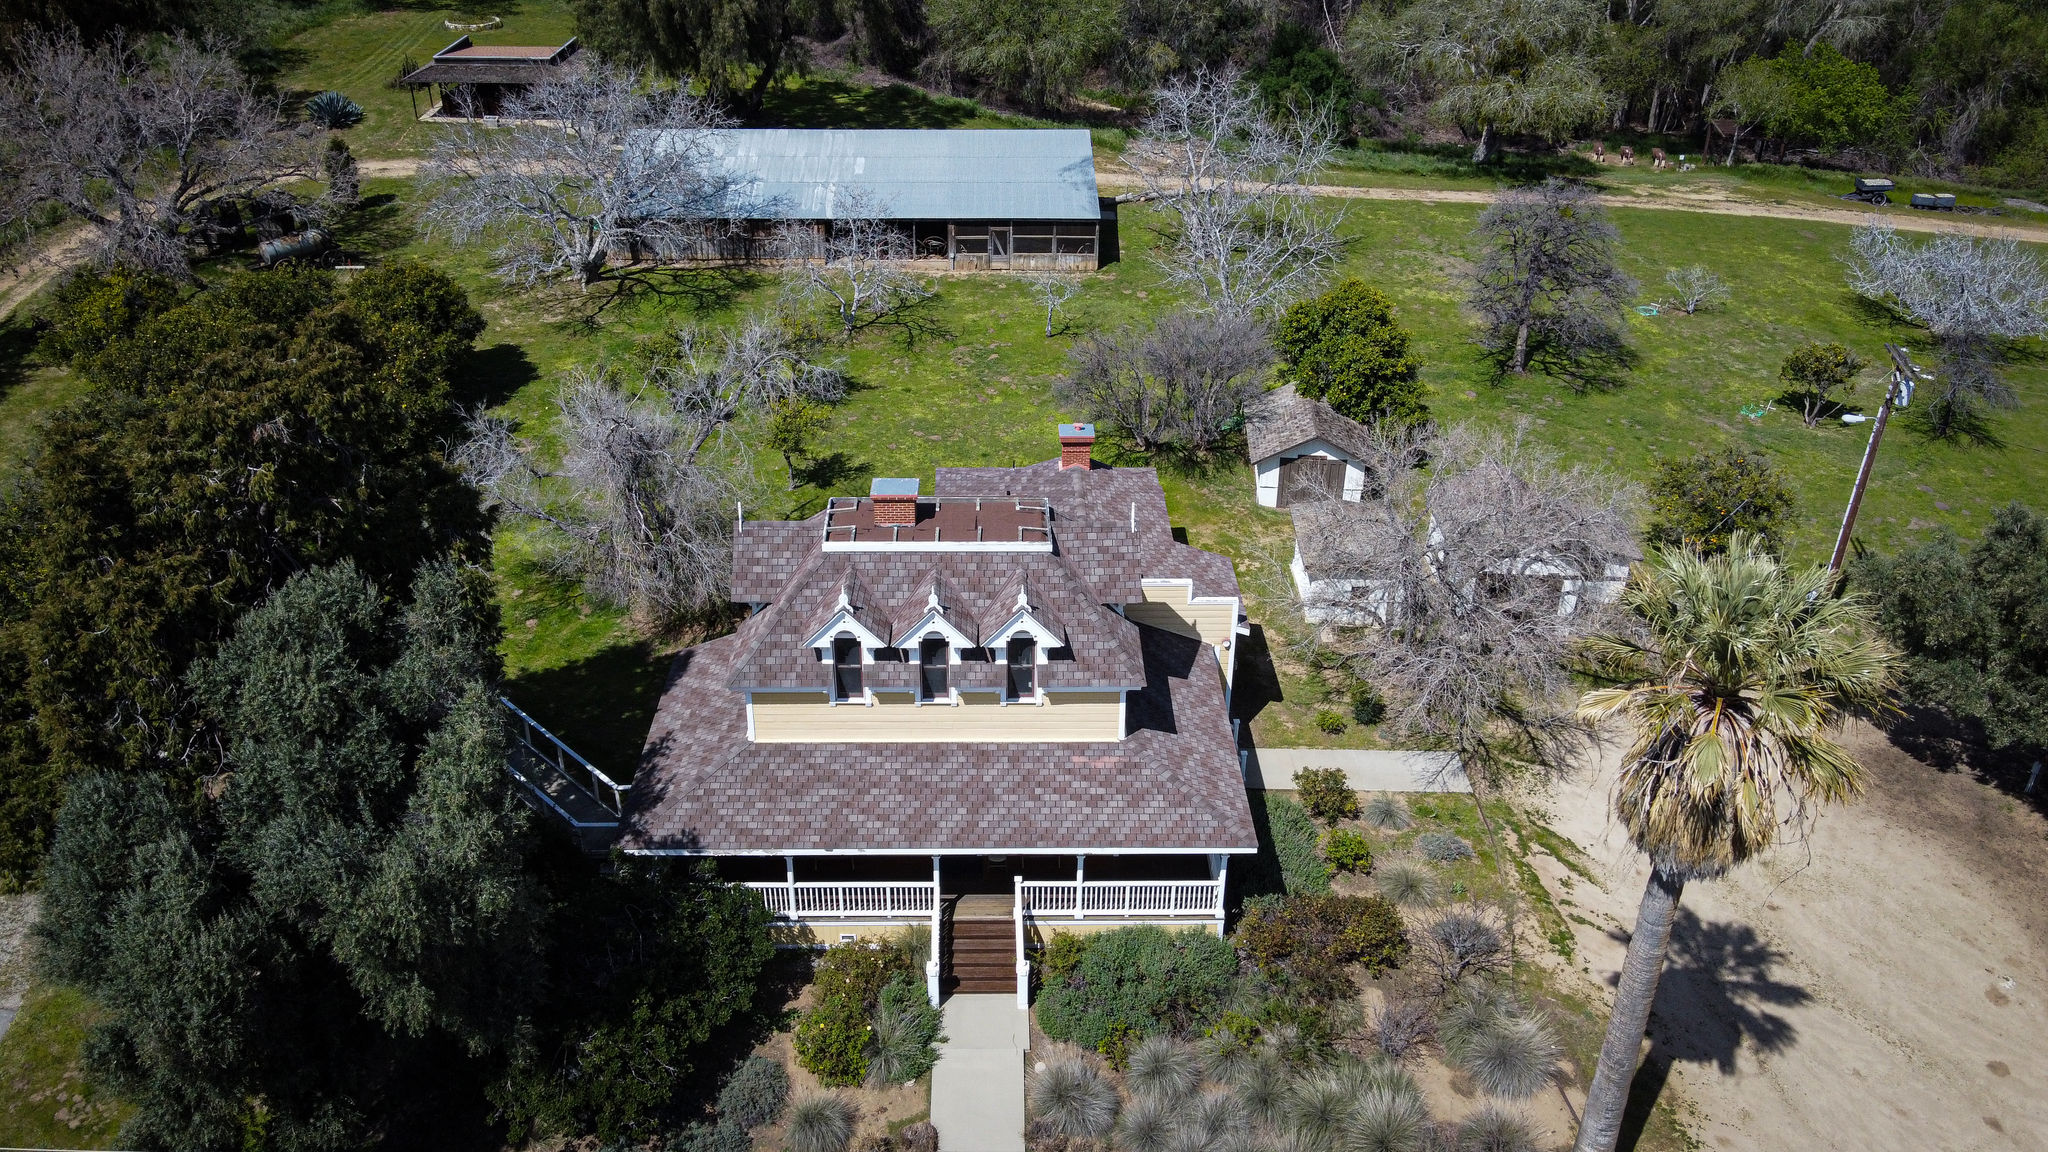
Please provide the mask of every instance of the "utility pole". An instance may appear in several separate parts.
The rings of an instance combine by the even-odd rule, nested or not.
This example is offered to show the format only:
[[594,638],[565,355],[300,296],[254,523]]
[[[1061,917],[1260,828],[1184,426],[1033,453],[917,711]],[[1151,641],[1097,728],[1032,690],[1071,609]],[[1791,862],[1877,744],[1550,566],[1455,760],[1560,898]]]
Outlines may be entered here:
[[1886,348],[1893,362],[1893,370],[1856,478],[1838,537],[1828,566],[1831,573],[1839,573],[1846,553],[1857,514],[1866,489],[1879,445],[1895,401],[1900,408],[1909,403],[1916,377],[1924,377],[1928,374],[1912,362],[1905,350],[1897,345],[1887,344]]

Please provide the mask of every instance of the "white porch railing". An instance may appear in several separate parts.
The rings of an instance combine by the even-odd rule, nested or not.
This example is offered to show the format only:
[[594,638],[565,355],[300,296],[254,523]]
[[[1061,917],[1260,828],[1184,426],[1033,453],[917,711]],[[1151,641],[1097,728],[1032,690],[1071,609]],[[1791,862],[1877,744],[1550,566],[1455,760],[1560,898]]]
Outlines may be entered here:
[[936,885],[930,882],[879,882],[861,883],[839,882],[756,882],[745,885],[759,893],[771,914],[781,919],[830,918],[849,916],[903,918],[929,917],[934,913]]
[[1021,898],[1025,911],[1036,918],[1151,915],[1218,917],[1222,916],[1223,884],[1222,880],[1197,880],[1189,881],[1027,881],[1022,884]]

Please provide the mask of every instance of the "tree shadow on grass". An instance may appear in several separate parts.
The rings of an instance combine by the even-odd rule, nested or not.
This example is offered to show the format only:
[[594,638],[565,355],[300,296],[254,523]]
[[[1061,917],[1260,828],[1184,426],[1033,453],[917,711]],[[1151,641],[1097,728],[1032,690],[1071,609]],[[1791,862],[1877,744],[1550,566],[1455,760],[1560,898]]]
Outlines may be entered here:
[[1724,1075],[1733,1074],[1743,1046],[1770,1056],[1790,1049],[1798,1039],[1795,1027],[1780,1011],[1808,1003],[1813,997],[1804,987],[1778,979],[1773,972],[1786,956],[1746,924],[1706,921],[1682,906],[1676,914],[1669,954],[1653,1007],[1650,1026],[1651,1051],[1633,1079],[1618,1148],[1635,1148],[1676,1062],[1712,1065]]
[[569,326],[586,336],[601,331],[606,314],[624,306],[650,300],[669,301],[694,314],[728,311],[740,297],[758,288],[764,280],[761,271],[751,267],[728,265],[693,267],[628,265],[610,269],[586,292],[564,295],[570,306]]
[[522,346],[510,343],[501,343],[473,351],[458,364],[452,383],[457,403],[462,406],[494,407],[504,402],[523,388],[539,378],[538,370]]
[[901,82],[867,88],[840,81],[814,78],[800,84],[775,89],[766,96],[762,108],[748,123],[758,126],[809,128],[901,128],[932,129],[957,127],[981,115],[983,110],[968,100],[936,96]]
[[673,653],[642,638],[614,643],[586,657],[552,668],[523,672],[506,680],[504,694],[611,778],[623,784],[633,776],[666,680]]
[[37,320],[25,317],[18,312],[0,320],[0,399],[4,399],[26,380],[41,339],[43,325]]
[[335,230],[337,243],[343,248],[368,253],[389,253],[403,248],[415,242],[420,237],[413,215],[395,193],[379,193],[365,197],[339,220]]

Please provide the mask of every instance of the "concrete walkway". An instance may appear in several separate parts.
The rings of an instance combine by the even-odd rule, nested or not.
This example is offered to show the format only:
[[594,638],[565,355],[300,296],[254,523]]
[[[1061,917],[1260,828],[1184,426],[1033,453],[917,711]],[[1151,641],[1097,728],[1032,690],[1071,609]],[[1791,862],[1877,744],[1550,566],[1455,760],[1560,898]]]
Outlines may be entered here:
[[1023,1152],[1025,1115],[1023,1078],[1029,1031],[1027,1014],[1018,1008],[1015,994],[955,995],[942,1005],[946,1040],[932,1074],[931,1121],[938,1132],[941,1152]]

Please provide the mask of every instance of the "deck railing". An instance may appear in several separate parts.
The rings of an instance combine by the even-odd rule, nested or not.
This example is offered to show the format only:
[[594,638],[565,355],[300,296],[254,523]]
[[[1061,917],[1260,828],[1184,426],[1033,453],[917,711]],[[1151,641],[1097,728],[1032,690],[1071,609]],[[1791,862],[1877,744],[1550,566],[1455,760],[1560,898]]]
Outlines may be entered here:
[[1037,918],[1151,915],[1220,917],[1222,913],[1222,882],[1217,880],[1185,881],[1027,881],[1022,884],[1022,902],[1027,913]]
[[863,883],[841,882],[758,882],[745,885],[760,894],[768,910],[779,919],[831,918],[854,916],[910,919],[932,916],[936,886],[929,882],[879,882]]
[[501,703],[515,718],[514,737],[529,755],[552,768],[591,796],[597,803],[614,816],[622,816],[624,796],[632,787],[614,781],[508,699],[501,697]]

